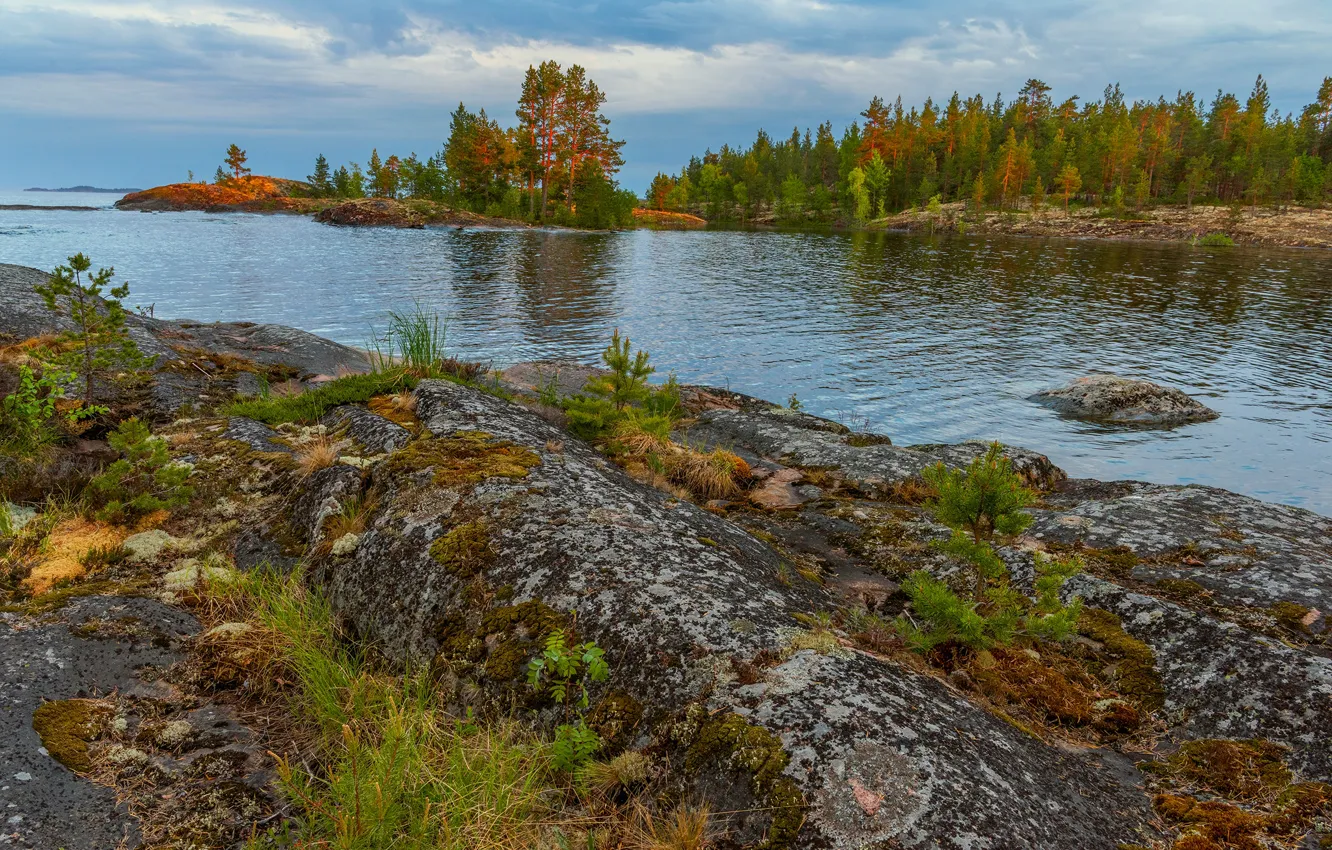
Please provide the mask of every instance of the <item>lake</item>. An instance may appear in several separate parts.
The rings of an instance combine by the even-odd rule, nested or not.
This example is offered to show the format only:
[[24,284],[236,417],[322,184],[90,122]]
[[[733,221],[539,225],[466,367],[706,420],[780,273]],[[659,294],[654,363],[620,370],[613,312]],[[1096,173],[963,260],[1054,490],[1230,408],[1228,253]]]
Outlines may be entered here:
[[[50,268],[79,250],[132,284],[128,305],[151,306],[160,317],[290,324],[352,345],[364,345],[387,309],[419,303],[448,317],[448,345],[459,356],[505,364],[539,357],[592,361],[617,327],[650,353],[658,371],[782,402],[795,393],[805,410],[891,435],[898,444],[993,438],[1044,452],[1073,476],[1208,484],[1332,515],[1332,252],[1058,240],[936,238],[879,233],[647,232],[601,234],[543,231],[336,229],[300,217],[103,211],[0,211],[0,261]],[[1037,391],[1098,370],[1180,386],[1223,414],[1219,420],[1166,431],[1123,430],[1065,420],[1026,398]],[[0,192],[0,203],[111,205],[116,196]]]

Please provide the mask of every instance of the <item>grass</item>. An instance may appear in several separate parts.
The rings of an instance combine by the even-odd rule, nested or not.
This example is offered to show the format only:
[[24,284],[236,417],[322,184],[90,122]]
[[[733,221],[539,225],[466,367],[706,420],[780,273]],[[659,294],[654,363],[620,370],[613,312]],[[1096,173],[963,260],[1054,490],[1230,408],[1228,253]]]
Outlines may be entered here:
[[1235,247],[1236,244],[1231,237],[1222,233],[1211,233],[1204,236],[1196,242],[1198,246],[1205,247]]
[[441,373],[441,364],[446,360],[445,349],[446,324],[435,314],[427,314],[419,302],[409,311],[389,311],[388,316],[388,327],[384,335],[373,337],[371,344],[371,363],[376,372],[402,368],[420,377],[432,377]]
[[414,388],[418,381],[417,376],[400,367],[385,371],[351,375],[333,380],[315,389],[295,395],[277,396],[240,401],[228,406],[225,411],[226,415],[250,418],[271,426],[287,423],[315,424],[328,411],[340,405],[364,403],[376,396],[400,392]]
[[[650,780],[650,765],[638,754],[624,754],[594,772],[593,788],[554,770],[550,744],[528,726],[513,719],[478,720],[446,713],[436,685],[427,673],[389,674],[339,635],[327,600],[305,586],[299,569],[286,576],[260,570],[208,588],[202,616],[211,623],[233,623],[205,631],[199,658],[220,681],[255,681],[260,696],[284,702],[305,757],[277,758],[277,772],[292,805],[294,846],[338,850],[426,850],[604,847],[704,850],[714,834],[706,809],[683,808],[651,813],[634,799],[623,805],[609,802],[606,793]],[[263,836],[250,840],[249,850],[278,846]]]
[[321,436],[311,441],[296,452],[296,467],[302,477],[307,477],[318,471],[328,468],[336,464],[340,455],[340,443],[325,436]]

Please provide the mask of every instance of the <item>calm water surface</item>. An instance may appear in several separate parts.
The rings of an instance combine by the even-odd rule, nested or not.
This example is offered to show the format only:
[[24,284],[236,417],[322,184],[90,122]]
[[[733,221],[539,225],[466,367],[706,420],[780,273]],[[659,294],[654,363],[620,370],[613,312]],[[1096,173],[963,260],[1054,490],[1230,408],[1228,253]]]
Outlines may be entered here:
[[[927,239],[894,234],[658,233],[589,234],[549,232],[343,230],[283,216],[0,211],[0,261],[49,268],[77,250],[132,282],[131,304],[154,305],[157,316],[283,323],[362,346],[386,310],[419,301],[449,317],[449,344],[459,354],[503,364],[541,356],[593,360],[617,326],[651,352],[659,370],[778,401],[795,392],[807,410],[888,433],[900,444],[994,438],[1046,452],[1072,475],[1214,485],[1332,515],[1332,253],[1046,240]],[[1168,431],[1123,431],[1064,420],[1026,398],[1036,391],[1097,370],[1178,385],[1223,413],[1219,420]],[[110,205],[115,196],[0,192],[0,203]]]

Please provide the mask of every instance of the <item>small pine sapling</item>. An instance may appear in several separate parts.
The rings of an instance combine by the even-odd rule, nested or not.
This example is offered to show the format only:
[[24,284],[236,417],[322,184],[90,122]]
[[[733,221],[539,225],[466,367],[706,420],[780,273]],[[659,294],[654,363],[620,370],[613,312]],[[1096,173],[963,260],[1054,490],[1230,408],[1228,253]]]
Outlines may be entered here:
[[1033,609],[1026,619],[1026,631],[1034,636],[1051,641],[1062,641],[1074,634],[1082,607],[1082,599],[1074,598],[1069,604],[1063,604],[1061,592],[1067,580],[1083,571],[1085,565],[1077,556],[1066,558],[1051,558],[1037,554],[1035,560],[1036,578],[1034,584],[1036,599]]
[[149,361],[140,352],[126,330],[125,320],[126,312],[121,302],[129,293],[129,285],[109,286],[115,270],[106,267],[84,277],[91,267],[91,261],[81,252],[69,258],[69,264],[55,269],[46,284],[37,284],[34,289],[43,298],[48,309],[68,316],[75,329],[65,333],[64,339],[73,344],[70,352],[51,356],[52,362],[77,371],[84,384],[84,408],[94,409],[94,389],[96,375],[113,370],[137,370],[145,367]]
[[631,356],[631,343],[628,337],[621,338],[617,328],[608,347],[602,354],[602,359],[609,370],[609,374],[592,379],[587,386],[589,390],[610,401],[618,411],[622,411],[632,403],[644,401],[649,395],[646,380],[655,370],[649,363],[649,354],[641,349]]
[[937,492],[939,496],[926,504],[939,520],[953,529],[969,531],[975,542],[991,539],[996,532],[1012,535],[1020,534],[1032,521],[1032,516],[1021,510],[1035,502],[1035,494],[1023,486],[998,442],[991,444],[985,455],[973,459],[965,471],[949,469],[941,463],[922,472],[922,476]]
[[591,641],[569,646],[564,631],[556,631],[547,638],[543,652],[529,663],[528,682],[535,692],[547,694],[563,708],[565,722],[556,727],[552,753],[556,768],[571,773],[589,762],[601,747],[601,740],[595,731],[587,726],[583,716],[590,703],[588,684],[608,681],[611,670],[604,656],[604,651]]
[[89,483],[89,494],[101,504],[95,515],[101,521],[122,523],[159,510],[168,510],[185,505],[194,493],[185,483],[192,471],[189,466],[172,462],[163,439],[151,435],[147,425],[133,417],[123,423],[107,437],[111,447],[123,455]]

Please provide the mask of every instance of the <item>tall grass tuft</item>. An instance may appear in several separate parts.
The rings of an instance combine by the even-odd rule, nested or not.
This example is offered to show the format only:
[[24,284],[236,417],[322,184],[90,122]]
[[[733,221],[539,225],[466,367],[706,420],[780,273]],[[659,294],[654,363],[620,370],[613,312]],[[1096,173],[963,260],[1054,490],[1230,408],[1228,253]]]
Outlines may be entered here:
[[410,311],[389,311],[388,326],[384,334],[373,338],[371,360],[375,371],[385,371],[395,368],[403,368],[420,378],[439,376],[446,358],[445,351],[446,323],[435,313],[427,313],[418,302]]

